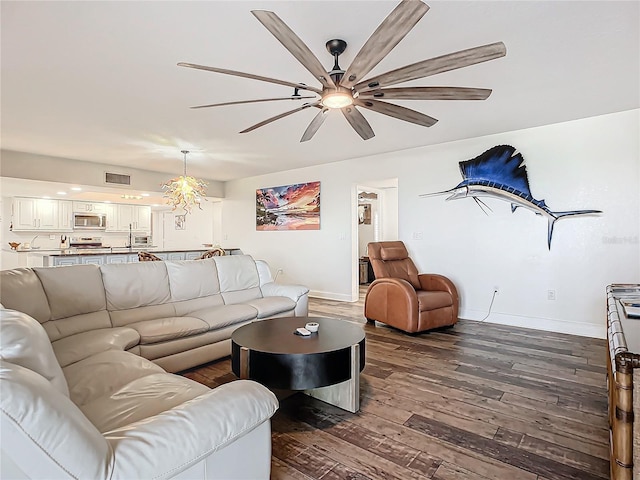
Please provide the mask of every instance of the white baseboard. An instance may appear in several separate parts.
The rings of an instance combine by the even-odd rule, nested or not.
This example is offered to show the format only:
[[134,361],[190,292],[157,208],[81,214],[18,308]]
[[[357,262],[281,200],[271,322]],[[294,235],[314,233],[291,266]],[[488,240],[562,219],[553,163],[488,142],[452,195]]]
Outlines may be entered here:
[[[534,329],[595,338],[606,338],[606,327],[603,320],[603,325],[554,319],[530,317],[518,315],[497,313],[491,313],[484,322]],[[476,310],[466,310],[458,315],[460,318],[475,321],[480,321],[487,313]]]
[[339,294],[334,292],[327,292],[311,290],[308,295],[311,297],[328,300],[342,301],[345,302],[353,302],[353,301],[350,295],[343,294]]

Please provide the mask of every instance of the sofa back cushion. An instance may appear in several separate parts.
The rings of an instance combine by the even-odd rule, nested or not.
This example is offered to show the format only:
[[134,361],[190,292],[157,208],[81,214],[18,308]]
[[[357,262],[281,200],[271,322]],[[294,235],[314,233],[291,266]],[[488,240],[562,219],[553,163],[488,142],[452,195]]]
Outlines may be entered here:
[[254,259],[248,255],[228,255],[230,256],[213,257],[217,267],[221,293],[224,300],[225,304],[232,304],[239,303],[258,298],[262,298],[262,294],[259,287],[260,283],[258,272]]
[[180,301],[193,299],[218,294],[220,293],[220,285],[218,279],[218,273],[214,259],[210,259],[199,260],[169,261],[165,262],[169,278],[169,283],[171,295],[171,301]]
[[68,266],[33,268],[39,278],[46,294],[51,312],[51,320],[55,320],[105,310],[106,304],[104,288],[100,271],[98,266],[89,264]]
[[18,311],[1,309],[0,314],[0,328],[2,333],[0,337],[0,359],[24,367],[37,373],[49,381],[54,388],[64,395],[69,396],[68,386],[62,370],[57,360],[48,336],[40,323],[30,316]]
[[114,264],[100,265],[106,296],[107,309],[111,311],[126,310],[141,307],[165,304],[170,301],[171,296],[167,271],[165,262],[140,262],[136,263]]
[[26,313],[41,323],[48,321],[51,316],[51,312],[47,298],[39,278],[33,270],[29,268],[16,268],[18,269],[0,271],[0,300],[4,307]]

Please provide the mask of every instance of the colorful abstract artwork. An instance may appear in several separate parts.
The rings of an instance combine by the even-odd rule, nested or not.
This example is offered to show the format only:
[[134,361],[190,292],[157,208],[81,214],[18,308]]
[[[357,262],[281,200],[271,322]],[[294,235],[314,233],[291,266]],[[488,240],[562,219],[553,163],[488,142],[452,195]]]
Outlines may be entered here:
[[259,189],[256,192],[256,229],[260,231],[285,230],[320,230],[320,182],[309,182],[305,183]]
[[485,213],[490,209],[479,197],[486,197],[498,199],[510,203],[512,214],[518,208],[526,209],[544,217],[548,220],[547,242],[550,250],[554,225],[557,220],[564,218],[570,218],[580,215],[590,215],[603,213],[599,210],[583,210],[553,211],[546,205],[545,201],[534,198],[530,190],[527,172],[522,154],[516,153],[516,149],[509,145],[499,145],[488,150],[477,157],[467,161],[459,162],[459,166],[463,181],[451,189],[441,192],[419,195],[423,197],[445,194],[451,194],[446,200],[452,200],[464,198],[472,198]]

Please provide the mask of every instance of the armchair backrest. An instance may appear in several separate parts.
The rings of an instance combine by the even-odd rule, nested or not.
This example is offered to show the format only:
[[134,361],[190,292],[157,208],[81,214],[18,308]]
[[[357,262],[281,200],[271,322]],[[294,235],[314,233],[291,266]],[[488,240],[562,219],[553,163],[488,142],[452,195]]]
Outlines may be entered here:
[[402,241],[387,241],[385,242],[372,242],[368,244],[368,254],[376,278],[398,278],[406,280],[417,290],[421,288],[418,276],[418,271],[413,261],[409,258],[407,249]]

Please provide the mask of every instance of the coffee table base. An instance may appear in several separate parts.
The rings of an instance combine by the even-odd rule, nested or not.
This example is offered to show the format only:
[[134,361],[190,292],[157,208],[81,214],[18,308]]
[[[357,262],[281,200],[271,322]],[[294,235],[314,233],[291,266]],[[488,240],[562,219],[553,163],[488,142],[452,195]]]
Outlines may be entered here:
[[360,368],[359,361],[360,357],[359,352],[359,344],[351,345],[351,378],[343,382],[333,385],[302,391],[307,395],[356,414],[359,409],[359,392]]
[[[360,344],[355,344],[351,346],[350,379],[337,384],[313,389],[303,390],[305,394],[355,414],[359,409],[360,359]],[[241,347],[239,360],[240,366],[240,379],[250,379],[249,364],[249,349],[245,347]]]

